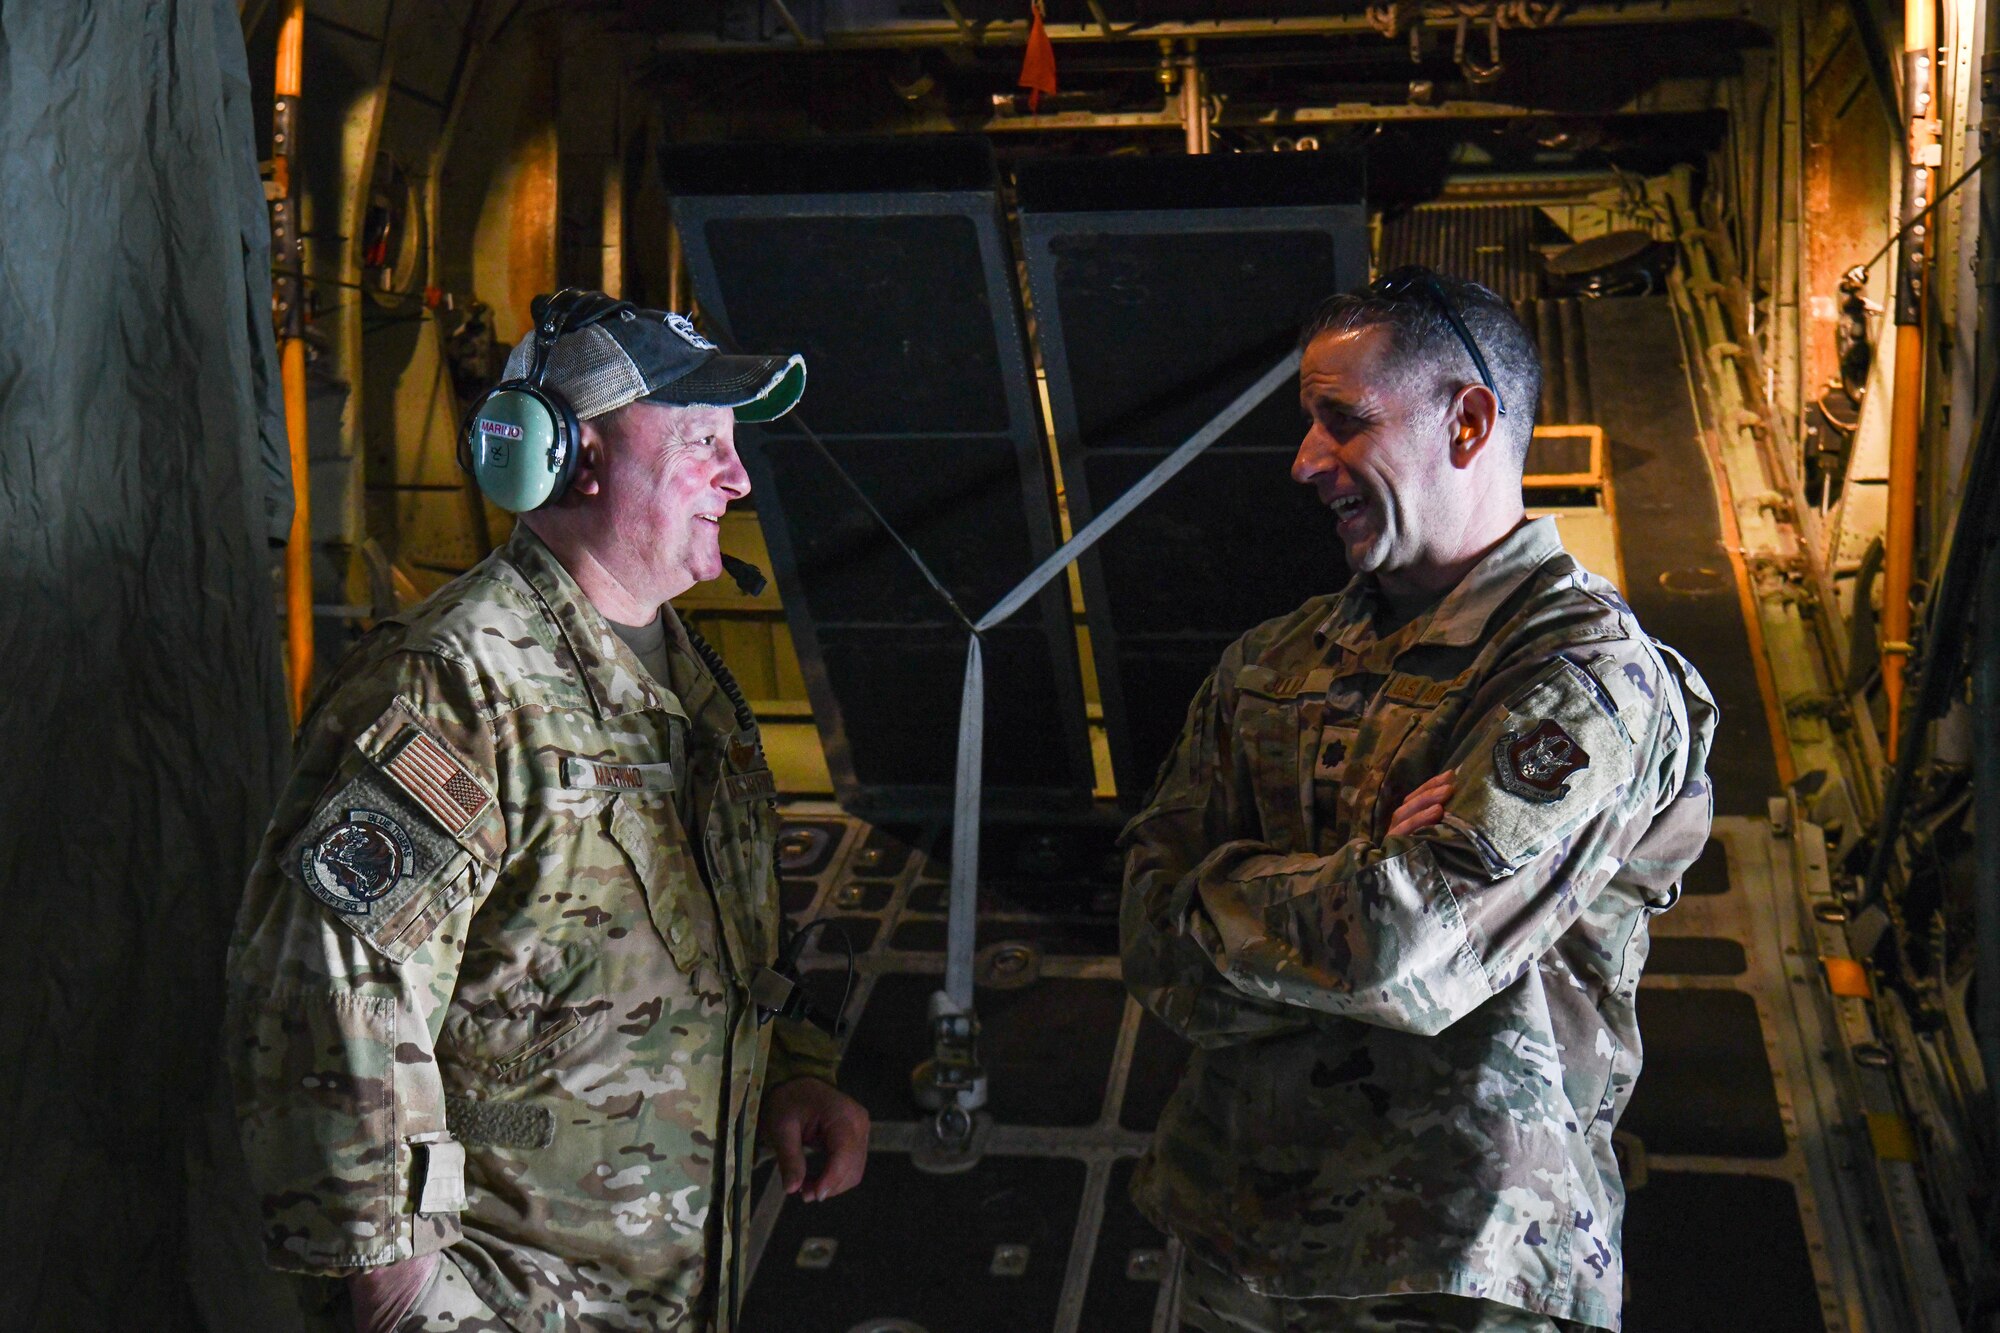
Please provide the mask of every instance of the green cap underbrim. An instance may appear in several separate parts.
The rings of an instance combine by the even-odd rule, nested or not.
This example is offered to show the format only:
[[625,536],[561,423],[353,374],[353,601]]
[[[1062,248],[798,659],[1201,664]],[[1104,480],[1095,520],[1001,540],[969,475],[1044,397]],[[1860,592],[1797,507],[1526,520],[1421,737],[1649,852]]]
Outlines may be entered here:
[[645,400],[685,406],[706,406],[731,408],[738,422],[769,422],[789,412],[803,396],[807,372],[802,356],[793,354],[782,356],[713,356],[699,368],[645,395]]
[[779,377],[754,399],[734,407],[734,416],[738,422],[761,423],[777,419],[793,409],[802,398],[806,382],[806,368],[802,359],[793,358]]

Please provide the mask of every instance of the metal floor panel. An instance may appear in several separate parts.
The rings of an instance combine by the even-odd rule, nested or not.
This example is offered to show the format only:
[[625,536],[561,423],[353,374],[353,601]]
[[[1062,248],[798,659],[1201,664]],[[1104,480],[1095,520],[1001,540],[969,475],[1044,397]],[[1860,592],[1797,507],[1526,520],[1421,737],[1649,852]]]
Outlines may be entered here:
[[937,1333],[1008,1333],[1053,1325],[1062,1296],[1087,1174],[1083,1161],[989,1154],[973,1170],[957,1175],[926,1175],[904,1153],[872,1152],[867,1187],[817,1206],[786,1209],[777,1222],[745,1305],[744,1330],[786,1330],[790,1333],[874,1326],[900,1330],[912,1325]]
[[1738,976],[1748,970],[1748,957],[1742,945],[1735,940],[1693,936],[1661,935],[1654,938],[1646,967],[1657,976],[1689,975],[1694,976]]
[[[1630,1297],[1624,1333],[1690,1333],[1694,1330],[1744,1329],[1765,1333],[1818,1333],[1825,1327],[1795,1189],[1788,1181],[1755,1175],[1683,1171],[1655,1171],[1629,1205],[1624,1230]],[[1691,1219],[1729,1218],[1729,1228],[1689,1224]]]

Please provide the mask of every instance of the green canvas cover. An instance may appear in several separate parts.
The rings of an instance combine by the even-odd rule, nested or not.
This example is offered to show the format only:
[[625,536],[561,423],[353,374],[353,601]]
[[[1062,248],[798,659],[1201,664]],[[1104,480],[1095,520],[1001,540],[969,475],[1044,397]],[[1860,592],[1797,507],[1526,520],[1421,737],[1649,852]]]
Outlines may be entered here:
[[255,152],[242,31],[231,0],[0,2],[0,624],[0,1127],[0,1226],[12,1253],[4,1324],[22,1329],[280,1329],[297,1324],[259,1267],[218,1062],[223,945],[288,753],[270,545],[290,524],[288,460],[270,318],[269,235]]

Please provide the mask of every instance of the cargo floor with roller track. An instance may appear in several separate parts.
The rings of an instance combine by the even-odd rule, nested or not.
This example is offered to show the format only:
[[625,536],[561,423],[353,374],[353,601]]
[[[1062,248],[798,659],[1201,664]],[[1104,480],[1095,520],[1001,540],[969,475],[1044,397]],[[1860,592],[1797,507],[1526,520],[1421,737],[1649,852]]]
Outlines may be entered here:
[[[1117,868],[1112,829],[989,829],[982,864],[979,1006],[995,1127],[977,1166],[961,1175],[926,1174],[911,1156],[930,1131],[910,1097],[909,1071],[927,1055],[926,999],[942,983],[947,829],[871,827],[823,804],[788,807],[784,906],[796,921],[824,914],[842,923],[859,956],[843,1082],[875,1118],[875,1146],[865,1184],[841,1199],[813,1207],[788,1201],[766,1175],[754,1209],[747,1333],[1140,1333],[1165,1328],[1160,1277],[1173,1256],[1125,1197],[1130,1174],[1185,1059],[1182,1045],[1125,999],[1115,963]],[[1692,658],[1725,709],[1713,763],[1719,809],[1714,834],[1676,909],[1659,918],[1639,998],[1645,1069],[1617,1138],[1631,1201],[1625,1225],[1629,1333],[1855,1333],[1890,1328],[1862,1223],[1855,1163],[1821,1053],[1832,1039],[1795,881],[1795,856],[1765,815],[1778,790],[1772,753],[1670,312],[1662,299],[1596,302],[1582,312],[1595,414],[1609,436],[1629,597],[1647,627]],[[828,1007],[840,1001],[838,946],[816,944],[807,958]]]

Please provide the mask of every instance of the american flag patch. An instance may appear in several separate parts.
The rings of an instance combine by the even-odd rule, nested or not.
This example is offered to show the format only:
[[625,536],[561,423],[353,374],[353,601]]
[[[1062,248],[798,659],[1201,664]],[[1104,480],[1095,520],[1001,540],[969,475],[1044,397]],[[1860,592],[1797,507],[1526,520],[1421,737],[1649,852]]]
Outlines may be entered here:
[[385,767],[388,774],[454,836],[461,835],[486,809],[492,801],[452,754],[423,732],[414,731]]

